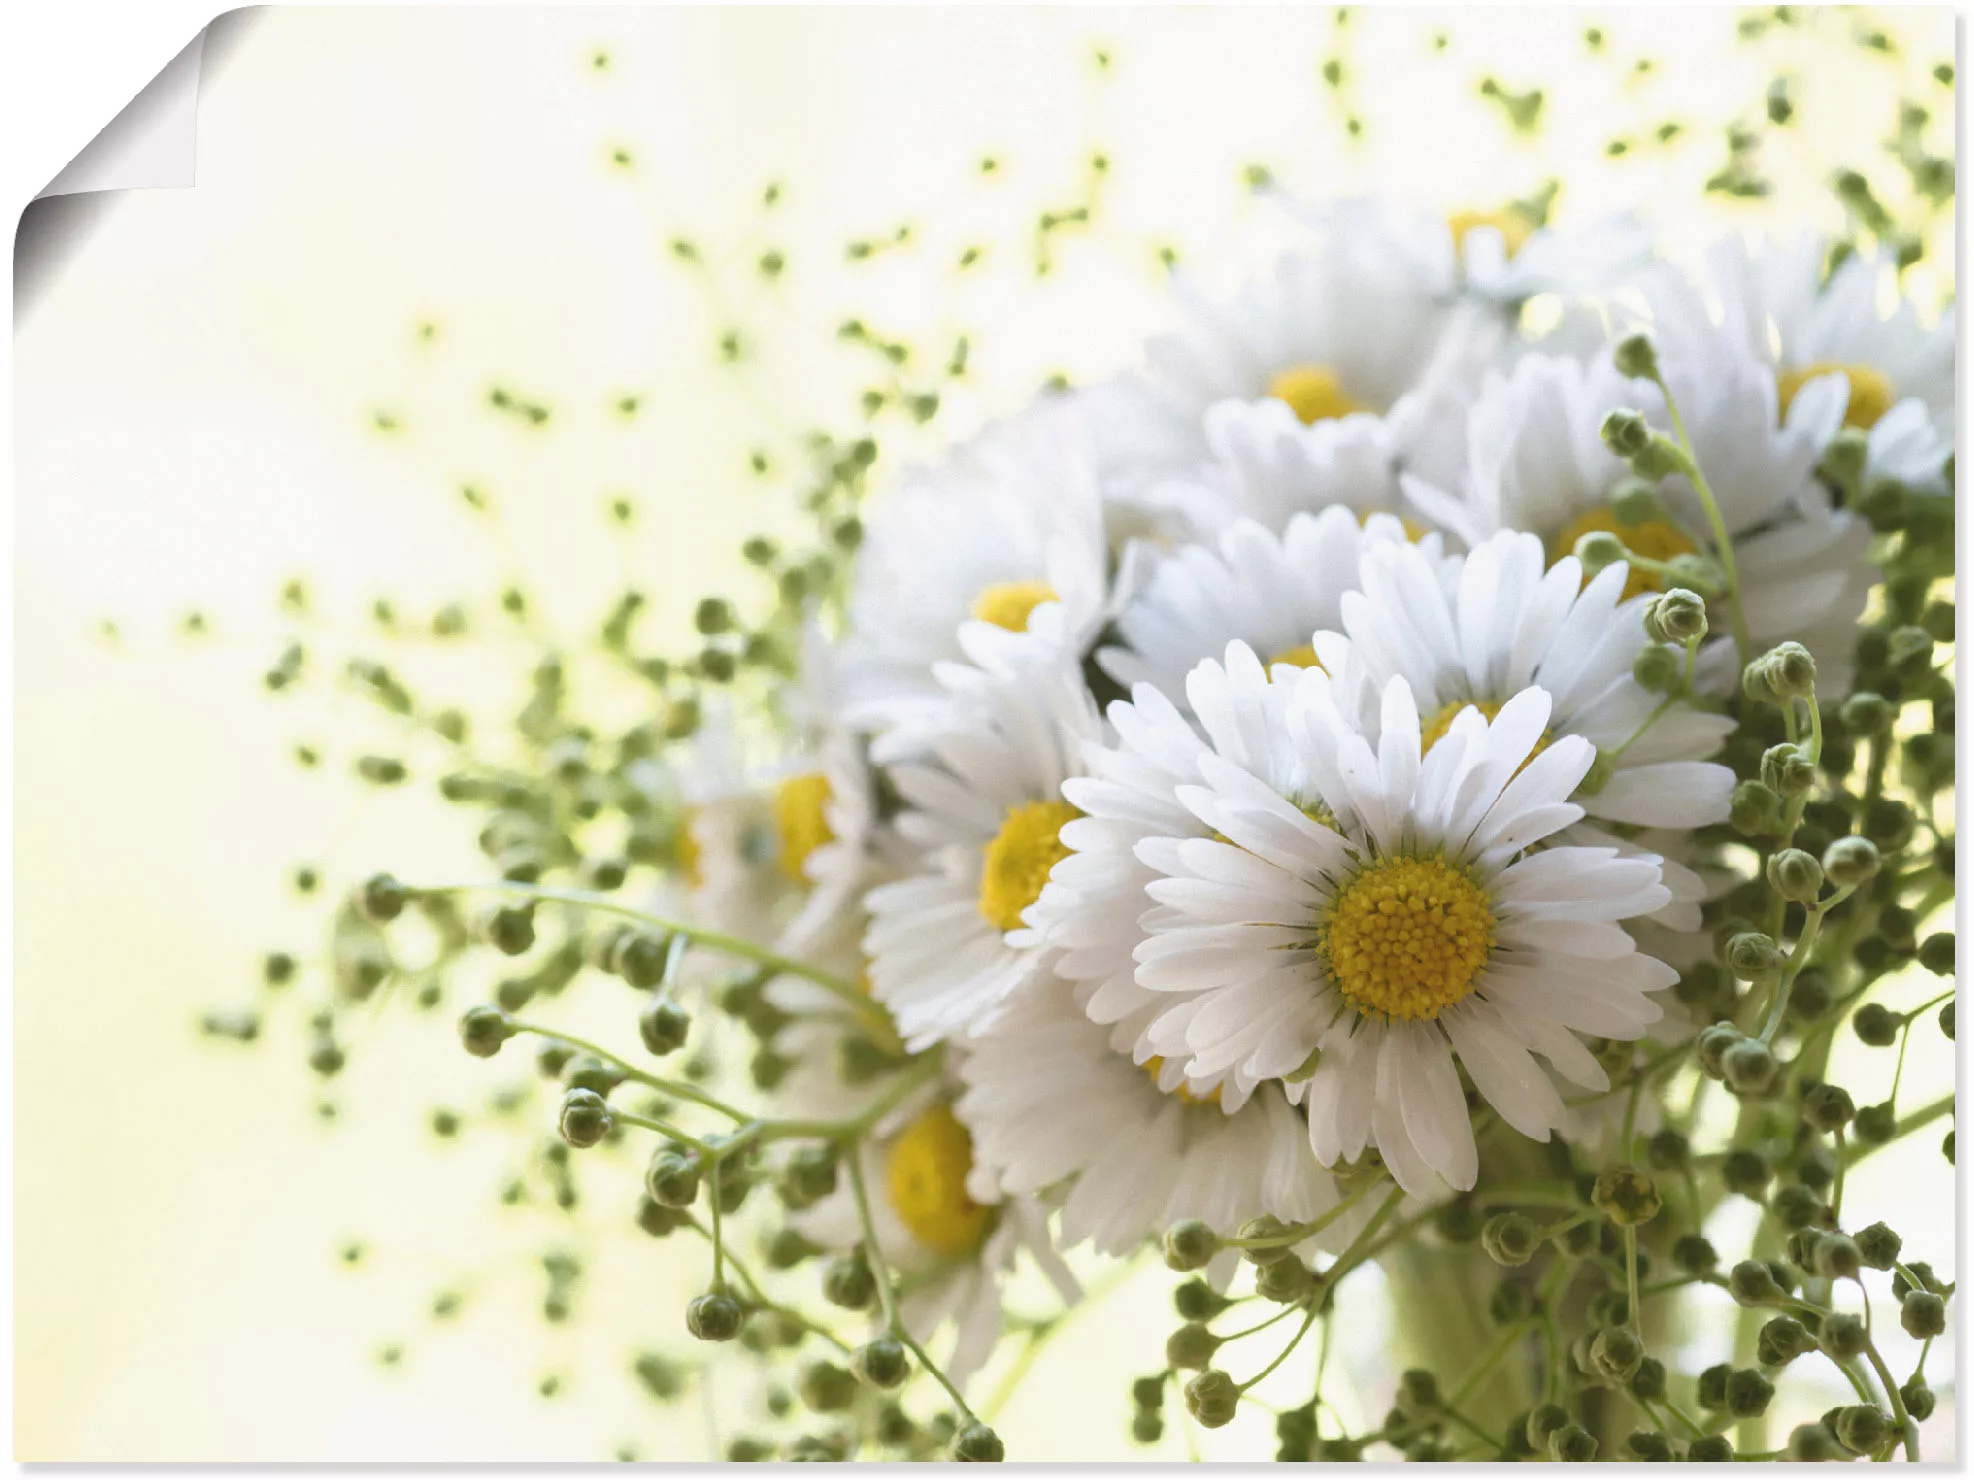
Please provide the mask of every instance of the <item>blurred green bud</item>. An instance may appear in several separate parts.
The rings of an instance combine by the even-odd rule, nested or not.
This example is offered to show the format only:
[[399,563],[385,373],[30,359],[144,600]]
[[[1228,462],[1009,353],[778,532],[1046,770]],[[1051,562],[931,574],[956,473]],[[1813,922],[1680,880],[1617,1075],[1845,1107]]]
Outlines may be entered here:
[[1223,1340],[1202,1323],[1189,1322],[1172,1333],[1166,1344],[1167,1365],[1180,1370],[1203,1370],[1208,1367]]
[[1726,958],[1729,968],[1738,979],[1751,981],[1777,969],[1782,963],[1782,954],[1775,940],[1763,932],[1745,931],[1733,935],[1726,944]]
[[1630,459],[1644,451],[1651,443],[1652,431],[1642,414],[1633,409],[1616,409],[1607,414],[1600,425],[1600,437],[1607,449],[1620,458]]
[[1537,1449],[1545,1449],[1551,1435],[1568,1426],[1572,1422],[1566,1410],[1554,1403],[1544,1403],[1531,1410],[1527,1417],[1525,1428],[1525,1436],[1529,1445]]
[[803,1404],[813,1412],[821,1413],[840,1412],[850,1407],[857,1395],[857,1377],[848,1369],[827,1361],[814,1361],[804,1367],[798,1379],[797,1390]]
[[1645,1357],[1644,1345],[1634,1333],[1623,1327],[1606,1327],[1593,1338],[1590,1349],[1591,1366],[1596,1373],[1608,1381],[1621,1385],[1628,1382]]
[[1847,1126],[1855,1113],[1855,1106],[1851,1096],[1839,1086],[1825,1083],[1810,1086],[1803,1094],[1801,1102],[1801,1116],[1805,1124],[1825,1133],[1834,1133]]
[[1922,1340],[1942,1335],[1946,1328],[1944,1299],[1940,1295],[1925,1291],[1910,1291],[1901,1302],[1900,1318],[1902,1329],[1915,1339]]
[[1932,1416],[1936,1405],[1935,1395],[1923,1378],[1915,1376],[1900,1387],[1900,1396],[1909,1415],[1916,1422],[1924,1422]]
[[1750,1418],[1759,1416],[1765,1412],[1774,1395],[1774,1386],[1758,1369],[1743,1368],[1732,1371],[1727,1377],[1724,1391],[1726,1411],[1737,1418]]
[[1844,700],[1838,711],[1839,722],[1846,733],[1859,738],[1882,735],[1889,732],[1896,717],[1897,707],[1878,693],[1858,690]]
[[1873,1405],[1857,1405],[1841,1409],[1837,1414],[1834,1429],[1840,1443],[1855,1454],[1869,1454],[1880,1448],[1893,1433],[1891,1418]]
[[1300,1302],[1314,1292],[1315,1276],[1300,1259],[1291,1258],[1263,1266],[1257,1272],[1255,1283],[1256,1293],[1272,1302],[1286,1305]]
[[1769,1092],[1777,1077],[1779,1066],[1770,1048],[1758,1039],[1742,1038],[1728,1049],[1722,1056],[1723,1079],[1730,1091],[1738,1096],[1759,1098]]
[[1858,1038],[1867,1045],[1875,1047],[1888,1047],[1896,1042],[1902,1029],[1903,1019],[1879,1003],[1868,1003],[1858,1009],[1853,1018],[1853,1028]]
[[1496,1325],[1512,1325],[1533,1315],[1535,1310],[1534,1292],[1526,1285],[1510,1279],[1501,1281],[1490,1295],[1488,1309],[1489,1319]]
[[1819,1333],[1819,1343],[1827,1353],[1841,1361],[1860,1355],[1869,1344],[1868,1332],[1861,1317],[1847,1313],[1834,1313],[1823,1318]]
[[1174,1224],[1166,1230],[1163,1241],[1164,1257],[1167,1267],[1176,1272],[1191,1272],[1204,1268],[1220,1250],[1220,1240],[1212,1229],[1201,1220],[1189,1219]]
[[1760,781],[1744,780],[1737,784],[1731,796],[1729,820],[1731,828],[1743,836],[1779,836],[1784,824],[1784,804],[1781,795]]
[[1482,1229],[1481,1240],[1485,1253],[1498,1264],[1509,1267],[1523,1266],[1532,1258],[1541,1241],[1541,1233],[1531,1219],[1521,1213],[1503,1213],[1490,1218]]
[[1675,1240],[1672,1251],[1673,1262],[1683,1271],[1690,1274],[1706,1274],[1718,1266],[1719,1254],[1709,1240],[1698,1234],[1685,1234]]
[[1592,531],[1579,537],[1572,552],[1587,573],[1594,574],[1610,566],[1625,562],[1629,552],[1620,537],[1608,531]]
[[823,1278],[824,1298],[837,1307],[850,1310],[868,1309],[877,1299],[876,1280],[867,1260],[861,1253],[850,1253],[832,1260],[825,1268]]
[[1756,1149],[1742,1147],[1729,1150],[1721,1162],[1721,1177],[1728,1190],[1759,1201],[1773,1177],[1773,1169],[1765,1156]]
[[[1277,1240],[1288,1231],[1288,1226],[1272,1215],[1264,1214],[1243,1222],[1238,1232],[1238,1240],[1244,1244],[1254,1240]],[[1253,1247],[1242,1247],[1242,1258],[1255,1265],[1263,1265],[1293,1257],[1293,1249],[1287,1242],[1272,1242]]]
[[1817,671],[1814,657],[1802,644],[1790,641],[1779,644],[1763,657],[1770,669],[1772,686],[1784,697],[1813,700]]
[[600,1095],[589,1089],[571,1089],[565,1094],[558,1121],[558,1129],[564,1141],[573,1148],[583,1149],[596,1145],[608,1135],[615,1122],[609,1103]]
[[1822,890],[1823,871],[1817,859],[1801,849],[1789,848],[1772,855],[1767,861],[1765,870],[1769,883],[1784,899],[1803,904],[1814,903]]
[[852,1367],[855,1375],[871,1386],[881,1390],[891,1390],[901,1385],[910,1373],[910,1359],[902,1343],[890,1336],[880,1336],[858,1348],[852,1355]]
[[739,1334],[744,1320],[744,1313],[738,1302],[723,1291],[715,1291],[695,1297],[687,1306],[686,1325],[689,1333],[699,1340],[721,1342],[730,1340]]
[[1729,1278],[1729,1290],[1736,1302],[1746,1308],[1775,1303],[1785,1296],[1768,1264],[1755,1260],[1745,1260],[1733,1266]]
[[1624,1445],[1625,1452],[1631,1459],[1642,1462],[1671,1462],[1677,1457],[1670,1439],[1664,1433],[1653,1430],[1636,1430],[1628,1436]]
[[1550,1433],[1545,1446],[1552,1460],[1567,1463],[1588,1463],[1595,1459],[1599,1447],[1598,1440],[1581,1426],[1572,1422]]
[[459,1033],[463,1045],[470,1054],[484,1058],[491,1058],[516,1031],[508,1015],[490,1004],[469,1008],[459,1021]]
[[1700,1033],[1696,1042],[1697,1055],[1703,1070],[1711,1077],[1718,1079],[1724,1076],[1723,1061],[1726,1051],[1745,1037],[1733,1024],[1721,1023],[1709,1026]]
[[1834,1434],[1820,1422],[1798,1425],[1791,1433],[1785,1449],[1785,1456],[1789,1461],[1802,1463],[1831,1461],[1843,1457],[1843,1452]]
[[1839,888],[1853,888],[1864,883],[1878,873],[1880,865],[1879,849],[1865,837],[1848,836],[1834,840],[1825,850],[1822,860],[1825,875],[1833,885]]
[[1855,1278],[1862,1266],[1862,1255],[1854,1240],[1840,1233],[1827,1233],[1819,1236],[1813,1246],[1812,1263],[1815,1272],[1822,1277],[1834,1279]]
[[1889,1271],[1896,1262],[1903,1245],[1902,1238],[1881,1220],[1861,1230],[1854,1236],[1863,1262],[1874,1269]]
[[690,1207],[697,1200],[701,1179],[701,1168],[697,1158],[674,1147],[661,1147],[653,1156],[647,1167],[645,1181],[646,1191],[653,1201],[667,1207],[676,1208]]
[[1143,1409],[1159,1409],[1163,1404],[1166,1385],[1166,1374],[1158,1373],[1139,1377],[1133,1380],[1131,1391],[1134,1406]]
[[1657,1216],[1662,1206],[1662,1199],[1653,1180],[1643,1172],[1631,1167],[1612,1167],[1599,1174],[1592,1190],[1591,1203],[1606,1217],[1622,1227],[1645,1223]]
[[649,1002],[640,1014],[638,1021],[640,1036],[646,1050],[654,1056],[663,1057],[683,1046],[689,1033],[692,1018],[685,1009],[668,997],[660,996]]
[[1665,1397],[1667,1392],[1667,1371],[1663,1362],[1648,1356],[1643,1358],[1627,1385],[1627,1391],[1634,1398],[1649,1402],[1657,1401]]
[[1613,361],[1620,374],[1633,379],[1656,379],[1658,375],[1658,362],[1655,347],[1650,336],[1644,333],[1633,333],[1619,341],[1613,350]]
[[1769,1210],[1784,1227],[1794,1229],[1806,1228],[1822,1217],[1824,1209],[1823,1200],[1805,1186],[1790,1184],[1779,1189],[1769,1203]]
[[1235,1415],[1239,1400],[1239,1390],[1231,1377],[1223,1371],[1211,1369],[1198,1373],[1187,1384],[1184,1391],[1187,1410],[1204,1428],[1217,1428],[1226,1425]]
[[1759,1332],[1757,1342],[1757,1358],[1764,1367],[1780,1368],[1816,1348],[1816,1340],[1798,1320],[1789,1316],[1779,1316],[1766,1323]]
[[1683,678],[1684,658],[1673,648],[1660,644],[1649,644],[1640,648],[1633,662],[1632,673],[1634,681],[1641,687],[1652,693],[1668,693],[1675,689]]
[[1918,957],[1921,965],[1927,970],[1937,975],[1952,976],[1955,971],[1955,955],[1954,936],[1946,932],[1938,932],[1927,937],[1919,946]]
[[1684,588],[1675,587],[1654,600],[1646,610],[1645,623],[1648,636],[1655,642],[1679,644],[1696,643],[1706,637],[1708,626],[1705,600],[1697,593]]
[[359,890],[359,902],[362,912],[373,923],[384,924],[395,920],[402,912],[411,894],[405,885],[389,873],[378,873],[366,879]]
[[1131,1435],[1134,1442],[1144,1445],[1156,1444],[1164,1435],[1164,1419],[1158,1410],[1140,1408],[1133,1413],[1131,1423]]
[[1731,1440],[1723,1435],[1706,1435],[1693,1439],[1687,1449],[1686,1456],[1687,1462],[1722,1463],[1731,1462],[1734,1458],[1734,1450]]
[[1182,1319],[1192,1322],[1209,1321],[1226,1309],[1231,1302],[1202,1280],[1192,1279],[1182,1283],[1173,1292],[1173,1302],[1176,1310]]

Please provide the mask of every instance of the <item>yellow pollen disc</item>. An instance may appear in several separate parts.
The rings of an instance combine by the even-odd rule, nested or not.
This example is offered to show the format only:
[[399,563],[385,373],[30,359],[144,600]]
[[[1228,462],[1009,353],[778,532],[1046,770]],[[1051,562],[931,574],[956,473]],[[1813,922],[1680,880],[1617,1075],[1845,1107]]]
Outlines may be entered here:
[[887,1163],[887,1191],[891,1205],[906,1229],[920,1242],[949,1259],[970,1255],[982,1241],[992,1210],[974,1202],[966,1191],[966,1180],[972,1166],[972,1137],[946,1105],[927,1110],[907,1127],[892,1145]]
[[[1221,1087],[1217,1085],[1205,1095],[1198,1095],[1191,1090],[1188,1081],[1183,1080],[1169,1093],[1188,1106],[1216,1105],[1220,1103]],[[1162,1056],[1151,1056],[1140,1066],[1157,1086],[1165,1061]]]
[[1513,259],[1532,234],[1534,225],[1525,213],[1513,206],[1491,211],[1467,210],[1452,212],[1447,219],[1457,251],[1464,255],[1467,235],[1475,228],[1492,227],[1501,233],[1507,258]]
[[[1596,531],[1618,534],[1630,552],[1664,562],[1677,555],[1696,553],[1697,547],[1683,532],[1665,521],[1653,520],[1633,525],[1621,525],[1610,507],[1602,506],[1588,511],[1557,533],[1549,543],[1550,565],[1573,553],[1577,542],[1585,535]],[[1633,567],[1629,572],[1621,598],[1629,599],[1642,593],[1663,590],[1663,583],[1657,574]]]
[[1012,632],[1024,632],[1035,607],[1057,599],[1057,594],[1048,583],[1040,581],[1018,581],[990,585],[982,589],[975,599],[970,612],[973,617]]
[[826,807],[832,793],[827,776],[818,772],[793,775],[779,783],[774,798],[774,810],[781,847],[779,866],[786,877],[797,882],[803,881],[806,861],[815,850],[835,840],[826,815]]
[[1896,398],[1893,383],[1882,373],[1869,365],[1820,362],[1778,374],[1778,408],[1780,416],[1785,419],[1795,396],[1809,381],[1833,373],[1842,373],[1849,383],[1850,397],[1844,423],[1848,427],[1868,431],[1890,410]]
[[1287,368],[1275,375],[1269,384],[1267,394],[1286,403],[1303,424],[1312,425],[1319,421],[1338,418],[1369,409],[1346,393],[1337,372],[1327,365],[1302,364]]
[[698,809],[689,807],[679,813],[674,841],[674,866],[685,878],[692,889],[697,890],[704,886],[700,844],[692,832]]
[[1003,932],[1020,928],[1022,912],[1039,897],[1055,864],[1070,853],[1058,838],[1063,825],[1081,815],[1071,804],[1058,800],[1040,800],[1009,807],[1000,830],[986,848],[979,890],[978,908],[983,917]]
[[1375,862],[1356,875],[1337,896],[1322,922],[1320,942],[1332,977],[1347,1000],[1364,1013],[1405,1020],[1430,1019],[1468,995],[1494,944],[1494,918],[1486,895],[1467,873],[1436,856],[1391,858]]
[[1268,659],[1267,666],[1271,667],[1283,664],[1306,669],[1311,668],[1322,669],[1322,665],[1317,656],[1311,643],[1306,642],[1278,652]]

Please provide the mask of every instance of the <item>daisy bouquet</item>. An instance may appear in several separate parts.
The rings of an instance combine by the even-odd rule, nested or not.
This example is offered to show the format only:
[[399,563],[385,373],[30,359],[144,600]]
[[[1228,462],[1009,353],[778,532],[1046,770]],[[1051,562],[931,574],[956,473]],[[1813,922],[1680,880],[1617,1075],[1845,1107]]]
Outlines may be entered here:
[[[588,654],[638,699],[627,722],[585,710],[566,655],[543,650],[502,760],[372,659],[346,676],[385,712],[453,748],[440,793],[481,821],[474,877],[374,873],[335,904],[310,1061],[333,1077],[351,1013],[388,990],[456,1016],[465,1052],[524,1074],[497,1099],[500,1125],[556,1134],[502,1200],[572,1206],[603,1185],[691,1290],[635,1360],[639,1381],[669,1402],[721,1363],[747,1370],[749,1419],[727,1458],[1001,1459],[993,1413],[1049,1336],[1120,1273],[1170,1269],[1168,1341],[1084,1378],[1134,1438],[1271,1422],[1280,1459],[1918,1459],[1951,1312],[1950,1219],[1899,1228],[1845,1190],[1861,1161],[1918,1142],[1942,1199],[1952,1185],[1954,1100],[1903,1085],[1911,1041],[1953,1031],[1954,317],[1908,303],[1896,249],[1806,236],[1669,251],[1631,216],[1557,227],[1546,198],[1446,218],[1379,199],[1293,205],[1294,245],[1232,294],[1179,281],[1180,322],[1115,379],[1058,387],[915,464],[891,466],[868,438],[814,441],[802,540],[750,539],[753,595],[700,599],[681,651],[640,644],[641,595],[616,604]],[[1388,1372],[1340,1396],[1339,1300],[1378,1276],[1392,1318]],[[612,1006],[579,1032],[569,1004],[601,993]],[[553,1303],[582,1278],[568,1257],[548,1268]],[[366,780],[402,781],[399,761],[367,756]],[[311,968],[284,954],[267,963],[276,986]]]

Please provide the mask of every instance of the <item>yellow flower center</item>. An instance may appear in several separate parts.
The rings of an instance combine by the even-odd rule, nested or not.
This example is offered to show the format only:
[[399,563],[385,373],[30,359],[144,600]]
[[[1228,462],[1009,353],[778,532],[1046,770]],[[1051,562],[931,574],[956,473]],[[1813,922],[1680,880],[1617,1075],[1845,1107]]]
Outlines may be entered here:
[[1319,669],[1323,667],[1316,654],[1311,643],[1305,642],[1276,653],[1268,659],[1267,667],[1284,664],[1300,668],[1315,668]]
[[704,886],[701,849],[693,830],[698,808],[686,807],[679,812],[674,839],[674,866],[685,878],[690,888],[697,890]]
[[1778,413],[1785,419],[1795,396],[1809,381],[1833,373],[1842,373],[1849,383],[1850,397],[1844,421],[1847,427],[1868,431],[1890,410],[1896,398],[1893,384],[1883,373],[1868,365],[1819,362],[1778,374]]
[[975,598],[971,611],[973,617],[1012,632],[1024,632],[1035,607],[1057,599],[1057,595],[1048,583],[1041,581],[1018,581],[988,585]]
[[[1678,555],[1696,553],[1698,547],[1678,528],[1664,521],[1654,520],[1632,525],[1621,525],[1610,506],[1601,506],[1586,512],[1561,530],[1550,540],[1549,553],[1551,566],[1572,553],[1578,541],[1586,534],[1604,532],[1617,534],[1631,552],[1661,562]],[[1658,574],[1632,566],[1628,574],[1621,599],[1629,599],[1642,593],[1663,590],[1663,584]]]
[[1430,1019],[1469,994],[1494,942],[1494,919],[1486,894],[1465,871],[1436,856],[1387,858],[1371,864],[1355,876],[1338,895],[1322,921],[1320,941],[1332,977],[1347,1000],[1362,1013],[1407,1020]]
[[1306,363],[1289,367],[1276,374],[1269,384],[1267,394],[1286,403],[1303,424],[1312,425],[1319,421],[1338,418],[1369,409],[1345,392],[1337,372],[1330,366]]
[[1491,227],[1499,231],[1503,239],[1506,256],[1512,260],[1533,233],[1534,224],[1523,211],[1511,206],[1491,211],[1471,210],[1455,211],[1448,216],[1448,223],[1457,251],[1464,256],[1468,234],[1476,228]]
[[778,785],[774,799],[774,810],[781,847],[779,865],[784,875],[796,882],[804,881],[806,861],[815,850],[833,841],[834,837],[826,815],[826,807],[831,795],[830,783],[824,773],[814,772],[787,777]]
[[[1221,1086],[1217,1085],[1205,1095],[1194,1094],[1186,1080],[1182,1081],[1169,1093],[1188,1106],[1219,1105],[1221,1096]],[[1141,1066],[1156,1086],[1159,1080],[1165,1061],[1162,1056],[1151,1056]]]
[[1039,800],[1009,807],[997,836],[986,846],[977,907],[984,918],[1004,932],[1021,927],[1023,911],[1039,897],[1055,864],[1071,851],[1059,841],[1060,828],[1081,814],[1071,804],[1058,800]]
[[895,1213],[914,1238],[944,1257],[961,1258],[973,1253],[984,1237],[993,1210],[972,1201],[965,1184],[972,1165],[972,1137],[946,1105],[926,1111],[911,1123],[893,1143],[887,1162],[887,1193]]

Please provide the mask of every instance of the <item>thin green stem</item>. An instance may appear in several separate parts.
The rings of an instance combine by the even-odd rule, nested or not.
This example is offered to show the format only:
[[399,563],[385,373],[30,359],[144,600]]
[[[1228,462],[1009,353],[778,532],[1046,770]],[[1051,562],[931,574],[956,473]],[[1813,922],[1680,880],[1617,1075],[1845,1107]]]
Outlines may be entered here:
[[747,1114],[684,1082],[650,1074],[598,1045],[560,1030],[517,1019],[509,1019],[509,1026],[515,1033],[526,1033],[563,1043],[580,1052],[588,1053],[623,1072],[629,1079],[677,1098],[688,1100],[726,1116],[740,1124],[751,1119]]
[[1741,666],[1745,667],[1752,657],[1752,642],[1743,606],[1732,541],[1718,502],[1699,465],[1693,445],[1675,399],[1663,376],[1655,371],[1653,380],[1663,394],[1686,474],[1702,506],[1726,582],[1731,624]]
[[1380,1177],[1366,1183],[1330,1210],[1312,1220],[1291,1226],[1280,1233],[1246,1239],[1236,1238],[1222,1241],[1225,1247],[1256,1249],[1285,1247],[1302,1242],[1344,1217],[1371,1191],[1389,1184],[1387,1178]]

